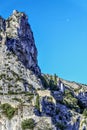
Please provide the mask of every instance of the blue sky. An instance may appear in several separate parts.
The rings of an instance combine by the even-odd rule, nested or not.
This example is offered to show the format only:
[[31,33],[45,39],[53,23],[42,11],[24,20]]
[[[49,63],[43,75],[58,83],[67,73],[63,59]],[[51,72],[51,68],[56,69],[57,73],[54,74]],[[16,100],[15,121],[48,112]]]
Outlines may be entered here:
[[87,84],[87,0],[36,0],[18,0],[13,0],[15,1],[9,0],[1,0],[0,3],[0,15],[1,15],[5,18],[6,18],[11,14],[14,9],[16,9],[20,11],[24,11],[28,16],[29,18],[29,22],[31,25],[34,35],[36,44],[38,51],[38,59],[39,65],[43,73],[47,73],[52,74],[56,73],[59,76],[63,78],[68,80],[75,81]]

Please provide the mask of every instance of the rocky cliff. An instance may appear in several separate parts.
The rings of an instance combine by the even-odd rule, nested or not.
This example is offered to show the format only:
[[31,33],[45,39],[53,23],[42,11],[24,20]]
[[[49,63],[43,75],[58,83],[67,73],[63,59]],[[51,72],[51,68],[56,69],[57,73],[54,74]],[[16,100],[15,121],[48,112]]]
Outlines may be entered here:
[[32,33],[30,25],[29,25],[27,16],[24,13],[14,10],[12,15],[6,20],[1,17],[0,18],[0,130],[86,130],[87,128],[87,85],[82,84],[65,80],[61,78],[60,78],[56,75],[42,74],[38,65],[37,56],[37,51],[34,40],[33,33]]
[[34,73],[39,74],[40,74],[40,68],[38,67],[37,58],[37,50],[36,48],[34,39],[33,34],[31,30],[30,25],[29,25],[27,16],[23,13],[17,12],[19,11],[14,10],[12,15],[6,20],[4,20],[4,19],[0,17],[0,42],[2,45],[6,45],[7,46],[7,50],[8,50],[14,53],[18,58],[24,65],[26,68],[32,70]]

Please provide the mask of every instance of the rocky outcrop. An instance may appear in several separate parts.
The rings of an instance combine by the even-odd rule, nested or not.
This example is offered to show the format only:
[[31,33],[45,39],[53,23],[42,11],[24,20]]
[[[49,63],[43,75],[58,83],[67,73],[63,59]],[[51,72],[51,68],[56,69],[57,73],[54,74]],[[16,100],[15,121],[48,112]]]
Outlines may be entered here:
[[6,20],[1,17],[0,18],[0,62],[0,93],[18,93],[27,91],[32,91],[34,87],[35,89],[39,88],[42,88],[41,81],[38,77],[39,77],[41,73],[40,69],[38,65],[37,58],[37,51],[34,40],[32,31],[31,30],[30,25],[29,25],[27,16],[23,13],[19,12],[15,10],[11,16]]
[[36,76],[34,72],[28,69],[26,69],[26,67],[21,63],[23,62],[19,61],[17,56],[8,50],[7,49],[6,45],[0,45],[0,62],[1,60],[0,65],[0,93],[16,93],[27,92],[32,91],[35,87],[35,89],[42,88],[42,84],[40,78],[39,80],[38,76]]
[[0,17],[0,43],[6,45],[8,50],[13,52],[24,65],[27,68],[33,71],[35,74],[40,75],[40,69],[38,65],[37,58],[37,50],[36,48],[34,39],[33,34],[31,30],[31,28],[28,22],[28,20],[27,16],[23,13],[17,12],[19,11],[14,10],[12,15],[6,20],[4,20],[4,19]]
[[82,108],[87,108],[87,92],[81,92],[78,94],[78,98],[79,104],[80,104]]

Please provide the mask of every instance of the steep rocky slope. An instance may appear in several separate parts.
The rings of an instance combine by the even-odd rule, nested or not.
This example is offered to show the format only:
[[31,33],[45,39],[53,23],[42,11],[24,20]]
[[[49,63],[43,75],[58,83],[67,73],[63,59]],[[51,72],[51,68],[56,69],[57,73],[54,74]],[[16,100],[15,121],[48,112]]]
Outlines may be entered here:
[[13,11],[13,14],[6,20],[5,20],[1,18],[0,19],[0,42],[4,45],[6,45],[8,50],[13,51],[11,52],[15,53],[18,58],[26,67],[26,68],[30,69],[36,73],[36,74],[40,74],[40,70],[38,66],[37,59],[37,51],[34,40],[32,31],[31,30],[29,23],[28,25],[28,20],[27,16],[23,13],[20,13],[16,11]]
[[0,130],[27,130],[31,129],[36,130],[86,130],[87,128],[87,85],[82,84],[74,82],[71,82],[58,77],[57,75],[42,74],[38,65],[37,56],[37,51],[34,40],[33,33],[32,33],[30,25],[29,25],[27,16],[24,13],[14,10],[12,15],[6,20],[1,17],[0,18]]

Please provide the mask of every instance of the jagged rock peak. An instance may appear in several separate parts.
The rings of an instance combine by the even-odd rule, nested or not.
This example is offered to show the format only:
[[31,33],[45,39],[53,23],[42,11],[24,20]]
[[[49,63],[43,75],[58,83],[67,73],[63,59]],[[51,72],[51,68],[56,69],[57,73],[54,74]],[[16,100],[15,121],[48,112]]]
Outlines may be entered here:
[[40,69],[38,65],[37,56],[37,48],[36,48],[34,39],[32,31],[30,26],[28,22],[28,18],[26,14],[22,12],[18,12],[17,10],[14,10],[11,16],[6,20],[4,20],[1,16],[0,19],[0,44],[6,45],[8,50],[14,52],[18,58],[26,67],[26,68],[30,69],[36,73],[36,74],[40,75]]
[[[28,23],[28,18],[25,13],[19,12],[15,10],[14,10],[11,16],[7,19],[6,23],[7,29],[7,35],[9,35],[11,37],[19,37],[17,36],[27,37],[25,36],[29,37],[31,35],[28,35],[28,32],[30,28],[31,34],[32,36],[32,30],[31,32],[30,25]],[[14,32],[12,34],[11,32],[12,28]],[[10,33],[9,31],[10,29]]]

